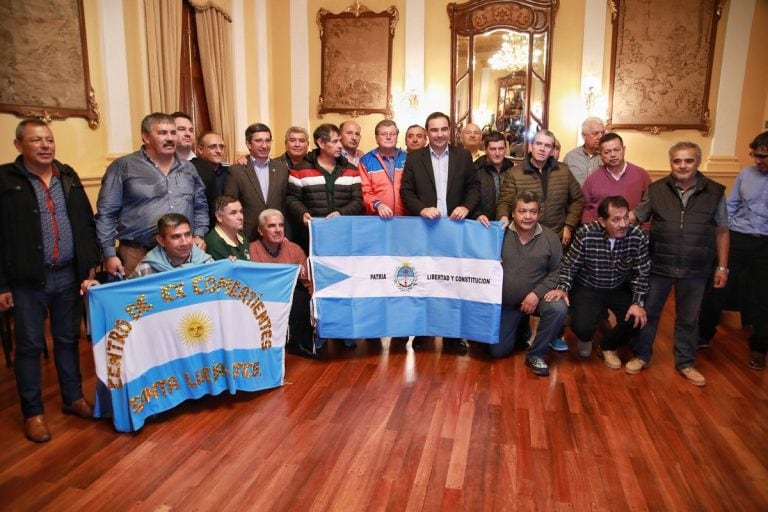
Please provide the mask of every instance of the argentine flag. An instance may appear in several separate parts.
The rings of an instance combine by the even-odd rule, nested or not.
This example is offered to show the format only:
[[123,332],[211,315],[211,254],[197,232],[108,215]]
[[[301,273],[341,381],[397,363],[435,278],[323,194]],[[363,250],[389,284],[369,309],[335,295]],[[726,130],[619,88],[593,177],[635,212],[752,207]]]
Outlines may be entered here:
[[359,217],[340,216],[329,219],[313,220],[310,224],[311,239],[310,260],[315,290],[313,300],[319,336],[333,338],[358,338],[392,336],[428,335],[464,338],[491,343],[498,343],[501,304],[502,272],[500,257],[504,233],[499,224],[494,223],[487,229],[474,220],[454,221],[449,219],[427,220],[417,217],[396,217],[387,221],[375,216]]
[[173,408],[184,400],[240,390],[253,391],[282,386],[284,376],[284,348],[293,291],[299,272],[298,265],[259,264],[241,261],[222,260],[211,264],[192,266],[135,279],[93,287],[88,292],[89,310],[97,383],[95,407],[97,417],[112,416],[116,430],[123,432],[139,430],[148,416]]

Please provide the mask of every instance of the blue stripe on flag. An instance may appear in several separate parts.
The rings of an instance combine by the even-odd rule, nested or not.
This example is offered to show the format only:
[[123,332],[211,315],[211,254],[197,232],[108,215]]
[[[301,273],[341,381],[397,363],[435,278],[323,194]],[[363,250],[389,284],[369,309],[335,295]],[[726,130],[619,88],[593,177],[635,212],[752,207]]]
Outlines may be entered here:
[[478,222],[473,220],[455,221],[444,218],[431,221],[416,217],[397,217],[387,220],[382,219],[377,216],[340,216],[329,219],[313,220],[310,224],[312,254],[316,256],[374,256],[378,255],[450,257],[476,259],[499,259],[504,234],[500,222],[493,222],[487,230]]
[[457,337],[489,343],[499,343],[500,305],[456,299],[405,297],[379,297],[359,299],[325,298],[316,300],[318,315],[318,335],[327,338],[355,338],[422,335]]
[[[99,399],[96,417],[112,416],[116,431],[125,432],[141,429],[147,417],[171,409],[186,400],[199,398],[205,395],[217,395],[227,390],[232,394],[238,391],[255,391],[281,386],[283,382],[284,352],[282,348],[271,348],[266,350],[256,349],[247,350],[239,349],[230,351],[221,349],[207,353],[200,353],[186,358],[175,360],[153,368],[119,388],[110,390],[102,383],[98,383],[97,395]],[[258,365],[259,376],[252,376],[256,367],[254,363]],[[213,371],[217,368],[228,373]]]

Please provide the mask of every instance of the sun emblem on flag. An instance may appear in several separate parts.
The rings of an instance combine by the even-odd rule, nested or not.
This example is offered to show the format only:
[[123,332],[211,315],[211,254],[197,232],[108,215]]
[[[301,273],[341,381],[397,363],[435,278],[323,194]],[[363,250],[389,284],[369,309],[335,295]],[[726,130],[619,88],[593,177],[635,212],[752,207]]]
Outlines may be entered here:
[[418,274],[413,265],[407,262],[403,262],[401,265],[395,268],[394,276],[393,280],[396,286],[402,291],[410,291],[417,285],[418,279]]
[[187,345],[192,346],[203,344],[209,341],[213,328],[213,323],[206,313],[198,312],[194,312],[188,314],[181,318],[178,325],[177,330],[180,339]]

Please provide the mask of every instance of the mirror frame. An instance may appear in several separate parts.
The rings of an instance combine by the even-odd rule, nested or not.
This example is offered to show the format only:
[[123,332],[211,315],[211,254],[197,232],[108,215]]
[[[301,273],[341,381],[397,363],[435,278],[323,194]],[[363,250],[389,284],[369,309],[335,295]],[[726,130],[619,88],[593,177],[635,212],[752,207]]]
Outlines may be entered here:
[[[546,34],[546,61],[544,81],[544,96],[541,121],[542,127],[548,127],[548,109],[551,78],[552,35],[555,15],[559,6],[559,0],[471,0],[462,4],[450,3],[447,7],[451,32],[451,102],[450,115],[453,126],[451,142],[455,142],[459,122],[472,122],[472,94],[474,83],[473,68],[475,36],[499,29],[509,29],[528,34],[532,40],[534,34]],[[458,114],[455,110],[458,81],[467,76],[469,94],[467,118],[457,119]],[[469,69],[466,75],[457,77],[458,50],[457,43],[459,36],[469,37],[468,48]],[[531,98],[531,78],[532,68],[529,64],[527,75],[526,94],[526,111],[530,116]],[[527,117],[524,130],[529,130]]]

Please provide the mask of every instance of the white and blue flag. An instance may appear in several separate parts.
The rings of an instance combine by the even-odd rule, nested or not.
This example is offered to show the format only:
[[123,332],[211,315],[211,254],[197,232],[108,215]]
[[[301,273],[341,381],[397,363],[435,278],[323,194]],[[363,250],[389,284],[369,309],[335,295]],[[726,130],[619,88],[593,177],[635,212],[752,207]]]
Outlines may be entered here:
[[294,287],[300,270],[298,265],[259,264],[247,262],[223,260],[211,264],[192,266],[131,280],[93,287],[89,292],[89,313],[97,378],[96,417],[112,416],[116,430],[124,432],[139,430],[148,416],[173,408],[184,400],[240,390],[253,391],[282,386],[284,376],[284,348]]
[[457,221],[445,219],[431,221],[416,217],[396,217],[387,221],[374,216],[362,217],[341,217],[313,220],[310,224],[311,237],[310,260],[315,290],[313,300],[319,336],[331,338],[358,338],[392,336],[428,335],[464,338],[491,343],[498,343],[503,275],[500,257],[504,233],[498,222],[487,228],[473,220]]

